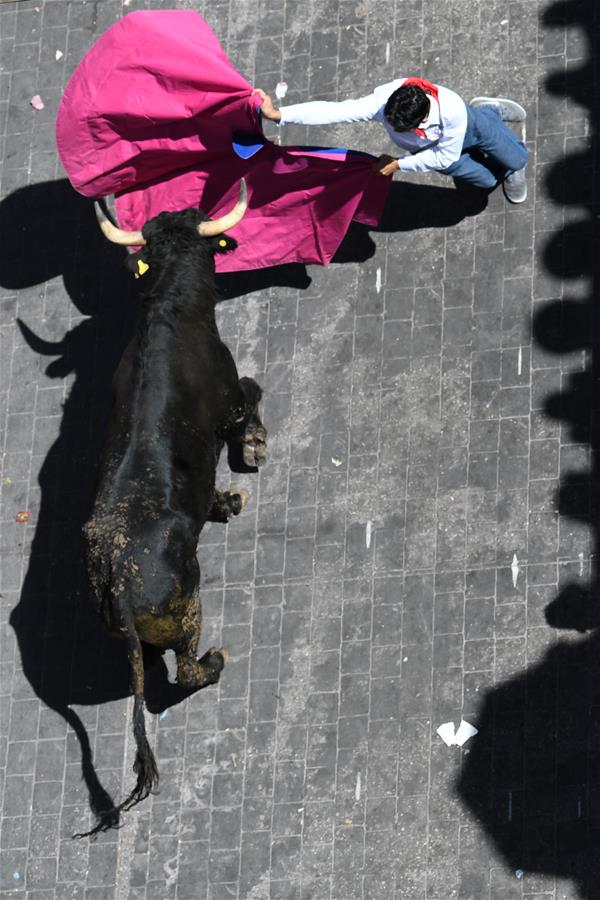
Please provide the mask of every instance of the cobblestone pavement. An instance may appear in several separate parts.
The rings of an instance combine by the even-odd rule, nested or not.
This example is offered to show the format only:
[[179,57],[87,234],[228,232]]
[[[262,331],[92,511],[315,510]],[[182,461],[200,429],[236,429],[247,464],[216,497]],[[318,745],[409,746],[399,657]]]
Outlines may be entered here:
[[[595,0],[281,0],[144,3],[1,0],[0,106],[3,139],[0,336],[3,443],[2,492],[2,808],[0,896],[49,900],[330,900],[568,900],[598,896],[600,664],[594,531],[598,483],[592,450],[597,439],[594,288],[597,266]],[[227,528],[209,526],[200,545],[205,619],[201,648],[223,641],[232,655],[219,685],[165,711],[159,699],[164,667],[149,673],[147,720],[161,771],[161,792],[122,817],[122,826],[91,841],[70,838],[90,824],[90,798],[123,797],[133,781],[126,659],[87,613],[78,542],[105,427],[110,377],[131,326],[135,302],[117,250],[104,246],[88,206],[67,188],[53,145],[53,120],[65,80],[96,37],[126,11],[168,5],[196,7],[207,17],[240,72],[271,93],[282,76],[289,85],[288,100],[357,96],[400,74],[422,74],[469,97],[486,92],[515,98],[528,109],[529,200],[510,208],[498,192],[478,205],[440,176],[401,179],[385,229],[355,234],[343,264],[283,272],[270,283],[232,279],[219,310],[219,323],[242,371],[265,384],[264,417],[270,432],[270,460],[258,478],[241,478],[253,495],[247,511]],[[378,153],[389,149],[376,125],[285,129],[284,141],[354,146]],[[462,748],[445,746],[435,729],[463,717],[480,729]],[[38,92],[46,107],[36,112],[28,101]]]

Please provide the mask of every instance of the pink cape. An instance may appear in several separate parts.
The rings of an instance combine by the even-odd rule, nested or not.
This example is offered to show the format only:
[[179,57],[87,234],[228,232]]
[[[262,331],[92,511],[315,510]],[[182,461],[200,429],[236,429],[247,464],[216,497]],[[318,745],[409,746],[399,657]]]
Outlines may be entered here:
[[[230,233],[240,244],[235,252],[215,257],[218,272],[261,268],[291,262],[328,264],[338,247],[352,219],[371,226],[378,223],[392,180],[372,172],[373,157],[352,151],[277,146],[263,138],[258,111],[259,96],[251,96],[252,86],[232,67],[212,30],[196,12],[189,10],[133,11],[108,29],[84,57],[68,83],[58,111],[56,130],[58,152],[73,187],[88,198],[115,193],[118,222],[126,230],[136,230],[160,212],[200,206],[212,218],[225,213],[236,200],[242,175],[248,183],[249,208],[243,220]],[[242,142],[262,146],[245,160],[233,149],[232,140],[244,134]]]

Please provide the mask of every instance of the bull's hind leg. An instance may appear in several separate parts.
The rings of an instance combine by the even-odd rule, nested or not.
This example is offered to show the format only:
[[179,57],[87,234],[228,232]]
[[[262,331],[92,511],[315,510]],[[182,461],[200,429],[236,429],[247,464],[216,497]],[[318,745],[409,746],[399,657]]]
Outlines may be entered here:
[[195,691],[217,682],[226,660],[226,652],[223,648],[217,649],[211,648],[199,659],[195,656],[201,632],[201,619],[200,600],[198,596],[194,621],[186,628],[186,635],[182,642],[175,648],[177,667],[176,679],[179,686],[184,689],[191,691]]
[[176,653],[177,663],[177,683],[181,688],[194,691],[219,682],[220,674],[225,664],[227,655],[224,648],[217,649],[212,647],[200,659],[196,659],[195,650],[189,649],[180,653]]
[[232,516],[238,515],[247,504],[250,496],[248,492],[242,488],[238,489],[231,486],[229,490],[224,492],[216,491],[213,503],[208,515],[208,520],[212,522],[227,523]]

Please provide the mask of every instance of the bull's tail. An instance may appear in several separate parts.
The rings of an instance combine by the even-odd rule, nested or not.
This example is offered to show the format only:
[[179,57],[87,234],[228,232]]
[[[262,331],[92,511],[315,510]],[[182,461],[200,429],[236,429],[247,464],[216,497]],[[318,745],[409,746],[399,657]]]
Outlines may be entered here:
[[136,754],[133,769],[137,777],[136,785],[127,798],[118,806],[119,810],[126,811],[144,799],[157,787],[159,780],[159,775],[154,755],[147,738],[145,725],[144,710],[144,672],[142,650],[140,641],[136,631],[132,613],[129,609],[124,615],[127,632],[128,654],[131,668],[132,686],[134,694],[133,731],[136,744]]
[[[135,628],[134,618],[130,610],[123,610],[122,615],[123,623],[127,630],[128,655],[131,669],[131,682],[134,693],[133,730],[136,746],[136,753],[133,769],[137,777],[136,785],[129,795],[118,805],[104,807],[101,803],[94,803],[94,812],[98,820],[97,824],[89,831],[73,835],[74,838],[90,837],[117,826],[119,821],[119,813],[130,809],[145,798],[158,786],[159,776],[155,758],[146,735],[144,712],[144,670],[141,644]],[[110,799],[105,791],[102,799]]]

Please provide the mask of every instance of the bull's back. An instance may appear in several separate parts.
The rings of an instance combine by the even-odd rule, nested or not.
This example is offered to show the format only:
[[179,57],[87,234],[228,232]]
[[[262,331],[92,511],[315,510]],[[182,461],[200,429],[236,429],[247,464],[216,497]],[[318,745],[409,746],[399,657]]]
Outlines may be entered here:
[[218,430],[228,416],[239,395],[239,381],[236,366],[230,351],[220,338],[215,326],[210,326],[201,314],[182,320],[175,328],[159,319],[143,322],[124,353],[113,379],[113,417],[110,427],[111,437],[141,427],[150,433],[178,435],[183,424],[189,431],[188,440],[194,436],[204,438]]
[[239,389],[233,358],[214,330],[203,328],[201,321],[179,334],[157,321],[142,323],[124,355],[113,380],[113,408],[93,513],[85,528],[92,600],[111,631],[123,631],[123,609],[131,610],[141,640],[167,647],[186,630],[186,621],[198,600],[199,569],[195,554],[198,537],[213,501],[219,443],[216,432],[231,408],[232,398]]

